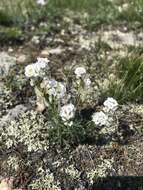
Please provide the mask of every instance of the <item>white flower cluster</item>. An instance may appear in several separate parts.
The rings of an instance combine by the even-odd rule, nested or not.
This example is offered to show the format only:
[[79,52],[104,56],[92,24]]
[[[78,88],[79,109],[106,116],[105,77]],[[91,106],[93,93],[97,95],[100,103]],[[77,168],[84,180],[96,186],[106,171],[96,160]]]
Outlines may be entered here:
[[86,87],[89,87],[91,84],[91,82],[90,78],[88,78],[86,69],[83,67],[77,67],[74,72],[78,81],[80,80],[84,80],[83,81]]
[[84,81],[86,87],[90,87],[91,86],[91,82],[90,78],[85,78]]
[[37,0],[37,4],[40,5],[44,6],[45,4],[46,6],[46,1],[44,0]]
[[46,69],[50,67],[48,66],[49,60],[46,58],[37,58],[37,62],[33,64],[27,65],[25,69],[25,76],[29,78],[36,77],[38,77],[43,76],[45,67]]
[[[37,58],[37,62],[33,64],[28,65],[25,69],[25,73],[26,77],[30,78],[31,79],[30,83],[32,87],[33,86],[35,85],[35,82],[37,79],[36,85],[38,85],[43,91],[44,89],[44,93],[48,94],[51,100],[52,98],[53,97],[59,99],[64,97],[66,93],[66,87],[65,83],[56,81],[55,79],[51,78],[49,72],[48,73],[48,78],[46,71],[49,71],[49,64],[48,66],[49,60],[46,58]],[[38,78],[38,77],[41,77],[42,81],[41,83],[40,80],[37,80]]]
[[[38,100],[38,95],[40,100],[43,95],[43,100],[40,101],[42,102],[46,102],[45,105],[49,106],[53,101],[54,100],[58,101],[58,107],[57,109],[61,118],[64,123],[64,124],[69,125],[69,126],[73,124],[73,117],[74,119],[76,109],[74,105],[71,103],[68,104],[69,100],[67,97],[71,97],[67,92],[67,88],[65,83],[63,82],[59,82],[49,76],[51,76],[48,72],[48,76],[42,74],[44,70],[49,69],[48,62],[50,61],[46,58],[38,58],[36,63],[29,65],[25,68],[25,75],[29,78],[40,76],[42,77],[42,82],[40,81],[38,85],[38,80],[35,84],[39,86],[40,91],[36,94]],[[75,96],[79,97],[81,102],[85,102],[89,96],[89,92],[90,93],[92,88],[91,85],[91,81],[88,74],[87,73],[86,69],[83,67],[78,67],[74,70],[75,76],[76,74],[76,79],[73,83],[74,90]],[[106,101],[103,103],[104,107],[102,111],[96,112],[93,114],[92,119],[96,126],[110,126],[111,120],[111,113],[113,113],[118,108],[118,104],[116,100],[110,97],[108,97]],[[66,99],[67,98],[67,101],[61,101]],[[47,96],[49,98],[46,100]]]
[[101,126],[108,126],[109,125],[108,116],[102,111],[98,112],[95,112],[92,117],[92,121],[96,124],[94,125]]
[[91,94],[93,90],[92,85],[92,81],[91,83],[90,77],[85,68],[83,67],[78,67],[74,70],[75,78],[75,79],[73,83],[73,93],[80,98],[80,102],[89,102],[91,99]]
[[66,105],[65,105],[61,107],[60,114],[60,115],[62,119],[66,125],[70,125],[70,126],[74,123],[70,120],[74,118],[76,109],[74,105],[71,103]]
[[96,124],[94,125],[101,126],[110,126],[110,124],[112,120],[111,116],[112,116],[113,113],[117,110],[118,106],[118,104],[116,100],[111,97],[108,97],[103,104],[104,106],[103,111],[97,112],[94,113],[92,117],[92,121]]
[[109,112],[113,112],[117,110],[118,106],[118,102],[114,99],[112,97],[108,97],[106,101],[105,101],[103,105],[104,105],[104,111]]
[[[48,68],[49,70],[48,62],[49,64],[49,60],[45,58],[37,58],[37,62],[33,64],[29,65],[25,68],[25,75],[29,78],[31,78],[31,85],[34,86],[35,84],[35,92],[37,96],[37,101],[40,100],[37,103],[37,105],[42,105],[40,104],[44,103],[44,107],[47,106],[51,105],[53,102],[53,101],[57,101],[59,107],[57,107],[57,109],[61,118],[65,125],[71,126],[73,124],[72,120],[74,117],[76,109],[74,105],[71,103],[67,104],[70,94],[67,94],[66,84],[63,82],[56,81],[56,80],[50,77],[50,73],[49,72],[47,77],[45,73],[45,75],[43,74],[42,76],[43,71]],[[39,80],[38,79],[36,83],[33,82],[40,76],[42,77],[42,82]],[[63,106],[62,107],[63,102],[64,102],[65,105]],[[63,101],[63,100],[67,99],[67,101]],[[36,77],[35,78],[35,79],[32,78]],[[85,72],[86,74],[86,69]]]
[[86,73],[86,69],[83,67],[77,67],[74,72],[77,78],[79,78],[83,77]]
[[48,94],[51,99],[52,99],[52,97],[59,99],[65,98],[64,97],[66,94],[66,85],[64,83],[56,81],[55,79],[44,79],[41,84],[42,85],[40,85],[42,89],[45,89],[45,93]]

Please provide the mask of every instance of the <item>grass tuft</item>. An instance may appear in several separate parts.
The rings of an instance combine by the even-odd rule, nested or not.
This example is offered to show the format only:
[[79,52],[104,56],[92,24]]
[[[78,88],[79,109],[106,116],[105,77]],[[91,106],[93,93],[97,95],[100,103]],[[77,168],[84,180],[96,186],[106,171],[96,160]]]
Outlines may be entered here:
[[10,43],[18,42],[22,42],[24,38],[24,36],[23,32],[20,28],[14,27],[1,27],[0,32],[0,38],[1,44]]
[[117,99],[120,103],[133,102],[138,103],[142,103],[143,101],[143,60],[143,56],[141,55],[138,56],[132,55],[125,58],[121,59],[119,64],[117,68],[118,72],[117,73],[118,79],[110,82],[109,88],[107,94],[109,95],[107,96],[112,96]]

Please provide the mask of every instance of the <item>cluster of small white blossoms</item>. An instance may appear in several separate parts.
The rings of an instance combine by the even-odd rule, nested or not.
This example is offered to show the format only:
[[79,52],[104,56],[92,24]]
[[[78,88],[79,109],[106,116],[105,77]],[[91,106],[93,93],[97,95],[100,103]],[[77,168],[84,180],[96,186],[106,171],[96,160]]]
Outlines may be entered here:
[[[74,118],[76,110],[76,107],[71,103],[68,104],[63,106],[62,105],[60,112],[60,116],[62,119],[64,123],[65,124],[69,126],[73,125],[73,123],[72,119]],[[74,72],[76,76],[77,81],[76,81],[79,85],[81,80],[85,83],[84,84],[87,88],[90,87],[91,83],[91,82],[90,78],[87,77],[87,73],[85,68],[83,67],[77,67],[74,71]],[[64,90],[63,91],[64,93]]]
[[60,111],[60,115],[64,123],[65,124],[70,126],[74,124],[73,123],[72,119],[74,118],[76,109],[74,105],[71,103],[68,104],[63,106],[62,106]]
[[66,94],[66,86],[63,82],[59,82],[54,79],[52,79],[44,78],[44,79],[41,84],[40,87],[43,89],[45,89],[45,93],[49,95],[49,99],[51,102],[53,97],[59,100],[60,99],[64,98],[64,97]]
[[92,87],[92,83],[90,79],[90,75],[89,75],[84,67],[77,67],[74,72],[75,76],[75,80],[73,82],[73,90],[72,88],[74,96],[78,96],[80,100],[80,102],[84,103],[85,102],[90,102],[92,98],[91,95],[92,91],[93,91]]
[[[67,104],[70,95],[69,93],[69,97],[67,93],[66,84],[63,82],[59,82],[54,79],[50,77],[50,72],[45,72],[46,71],[48,67],[48,71],[49,71],[49,64],[48,66],[49,60],[45,58],[38,58],[36,63],[26,66],[25,70],[25,74],[27,78],[31,79],[31,80],[33,83],[31,85],[35,87],[35,91],[37,96],[37,101],[42,99],[41,103],[44,99],[44,103],[46,101],[48,101],[44,104],[48,106],[49,104],[53,103],[53,100],[58,102],[58,106],[59,106],[57,109],[61,118],[65,125],[69,125],[70,127],[73,123],[72,120],[74,117],[76,109],[74,105],[71,103]],[[63,105],[64,100],[63,102],[62,100],[66,99],[67,97],[66,105]],[[44,97],[44,96],[48,97],[48,99]],[[36,81],[36,83],[33,82]],[[39,79],[40,76],[40,81]],[[38,85],[38,89],[37,87]]]
[[92,116],[92,121],[98,126],[109,126],[108,116],[102,111],[98,112],[95,112]]
[[83,77],[86,73],[86,69],[83,67],[77,67],[74,72],[77,78],[79,78]]
[[[74,118],[76,110],[76,107],[71,103],[68,104],[63,106],[62,105],[60,112],[60,116],[62,119],[64,123],[64,124],[69,126],[73,125],[73,123],[72,119]],[[76,76],[77,81],[83,80],[86,86],[89,87],[91,83],[90,79],[88,78],[86,78],[86,69],[83,67],[77,67],[74,72]],[[64,90],[61,91],[64,92]]]
[[77,67],[74,72],[76,76],[77,82],[80,80],[84,80],[83,81],[86,87],[89,87],[91,85],[91,81],[87,74],[87,72],[85,68],[83,67]]
[[44,6],[45,4],[46,6],[46,1],[44,0],[37,0],[37,4],[40,5]]
[[[37,62],[33,64],[28,65],[25,69],[25,73],[26,77],[30,79],[30,82],[31,86],[34,86],[35,91],[37,98],[37,105],[38,107],[42,107],[42,109],[45,109],[46,105],[50,105],[47,102],[52,103],[53,100],[56,100],[61,101],[65,99],[66,93],[66,84],[63,82],[59,82],[52,78],[49,70],[49,60],[46,58],[37,58]],[[45,100],[45,96],[49,98],[48,99],[46,98]]]
[[[37,82],[32,84],[35,85],[35,93],[37,88],[38,89],[37,91],[36,96],[37,94],[37,99],[38,101],[38,97],[42,98],[48,107],[54,100],[58,101],[58,106],[60,106],[56,109],[59,111],[59,115],[66,126],[67,125],[72,126],[76,110],[75,106],[72,104],[70,99],[71,95],[67,93],[67,88],[65,83],[63,82],[59,82],[54,79],[49,76],[51,76],[49,72],[49,64],[48,66],[49,60],[46,58],[37,58],[37,62],[33,64],[28,65],[25,69],[25,75],[32,80],[37,80]],[[109,126],[110,122],[109,113],[111,114],[113,112],[118,108],[118,104],[117,101],[110,97],[104,102],[104,106],[103,111],[98,112],[94,113],[92,117],[92,121],[98,126]],[[76,91],[79,96],[79,93],[82,100],[87,97],[89,90],[85,90],[91,85],[91,81],[84,67],[77,67],[74,72],[76,76],[77,81],[79,81],[79,83],[77,83],[77,88],[75,88]],[[67,101],[63,102],[62,100],[66,99],[67,97]],[[41,80],[38,80],[40,76]],[[47,71],[48,69],[48,72],[44,72]],[[36,85],[38,85],[38,88],[37,87]]]
[[109,112],[115,112],[117,110],[118,106],[118,102],[114,99],[112,97],[108,97],[106,101],[103,103],[104,107],[104,111],[108,113]]
[[44,75],[45,73],[45,68],[46,68],[50,67],[48,66],[49,60],[46,58],[37,58],[37,62],[32,64],[27,65],[25,69],[25,76],[29,78],[40,77]]
[[92,121],[98,126],[110,126],[112,119],[111,117],[117,109],[118,107],[118,102],[114,99],[112,97],[108,97],[103,104],[104,106],[103,111],[97,112],[94,113],[92,117]]

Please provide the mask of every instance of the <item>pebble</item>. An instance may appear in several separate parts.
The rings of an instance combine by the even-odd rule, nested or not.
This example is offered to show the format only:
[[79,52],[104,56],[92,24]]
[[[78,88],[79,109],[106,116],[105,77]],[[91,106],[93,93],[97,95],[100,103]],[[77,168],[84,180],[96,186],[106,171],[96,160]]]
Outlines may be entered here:
[[17,63],[18,63],[22,64],[26,62],[27,56],[23,54],[22,54],[18,56],[17,59]]

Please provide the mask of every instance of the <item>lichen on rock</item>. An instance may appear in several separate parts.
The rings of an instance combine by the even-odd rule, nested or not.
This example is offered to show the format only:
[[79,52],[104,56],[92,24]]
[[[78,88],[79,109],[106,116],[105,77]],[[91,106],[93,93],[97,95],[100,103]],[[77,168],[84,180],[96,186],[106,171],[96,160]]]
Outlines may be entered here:
[[9,73],[10,69],[16,64],[16,58],[7,54],[6,52],[1,52],[0,55],[0,78],[6,77]]

